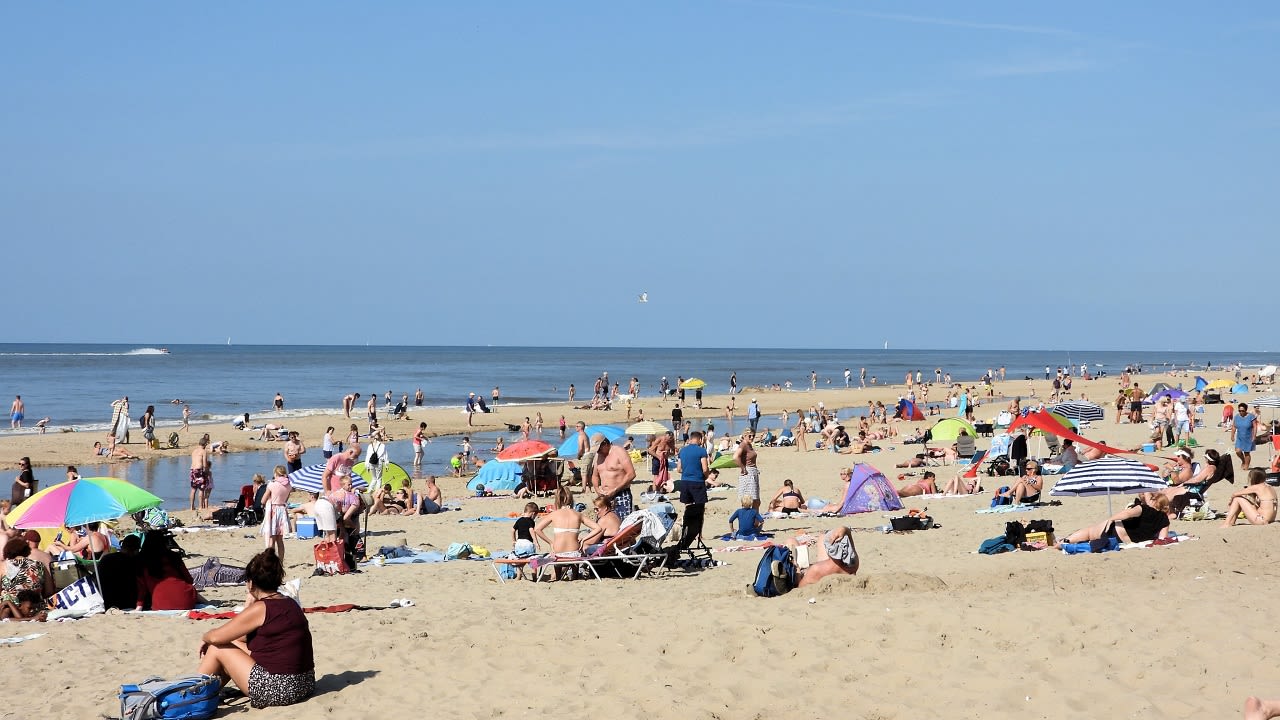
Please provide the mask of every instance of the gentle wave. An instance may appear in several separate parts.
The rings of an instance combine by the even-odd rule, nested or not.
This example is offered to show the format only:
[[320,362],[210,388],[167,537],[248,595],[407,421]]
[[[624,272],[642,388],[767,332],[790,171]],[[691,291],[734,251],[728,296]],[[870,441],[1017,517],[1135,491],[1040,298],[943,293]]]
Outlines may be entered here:
[[137,356],[166,355],[171,354],[167,349],[159,348],[144,347],[121,352],[76,352],[72,353],[60,352],[39,353],[35,352],[10,352],[0,353],[0,356],[25,357],[81,357],[104,356]]

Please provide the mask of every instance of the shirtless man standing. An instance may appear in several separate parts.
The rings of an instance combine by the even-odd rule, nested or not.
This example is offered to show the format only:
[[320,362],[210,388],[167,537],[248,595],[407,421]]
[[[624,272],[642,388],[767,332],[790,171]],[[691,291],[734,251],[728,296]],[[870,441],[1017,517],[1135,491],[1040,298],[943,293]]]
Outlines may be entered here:
[[211,484],[211,479],[208,473],[209,462],[208,447],[209,442],[208,438],[202,438],[191,453],[191,462],[189,479],[190,483],[190,494],[189,509],[193,511],[197,509],[197,500],[200,499],[199,506],[203,510],[207,505],[203,491],[206,483]]
[[377,393],[371,394],[367,404],[367,414],[371,433],[374,426],[377,422]]
[[631,485],[636,476],[635,468],[628,453],[620,447],[615,448],[602,434],[596,433],[591,438],[596,457],[590,482],[600,497],[610,502],[612,508],[619,518],[625,519],[634,509],[634,504]]
[[302,456],[306,451],[306,447],[301,441],[298,432],[292,430],[289,434],[289,439],[284,449],[287,471],[291,473],[302,469]]
[[343,410],[346,418],[350,419],[352,410],[353,410],[355,401],[360,398],[360,393],[351,393],[343,397]]
[[16,395],[11,407],[11,429],[17,429],[22,427],[22,422],[24,418],[25,411],[25,407],[20,395]]

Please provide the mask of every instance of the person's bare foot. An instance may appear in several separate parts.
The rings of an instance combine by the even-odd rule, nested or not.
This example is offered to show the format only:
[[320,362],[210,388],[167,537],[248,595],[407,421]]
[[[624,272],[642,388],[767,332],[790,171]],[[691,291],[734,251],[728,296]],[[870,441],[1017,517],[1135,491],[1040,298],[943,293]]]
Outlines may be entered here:
[[1264,701],[1252,696],[1246,699],[1243,716],[1247,720],[1268,720],[1277,716],[1280,712],[1280,701]]

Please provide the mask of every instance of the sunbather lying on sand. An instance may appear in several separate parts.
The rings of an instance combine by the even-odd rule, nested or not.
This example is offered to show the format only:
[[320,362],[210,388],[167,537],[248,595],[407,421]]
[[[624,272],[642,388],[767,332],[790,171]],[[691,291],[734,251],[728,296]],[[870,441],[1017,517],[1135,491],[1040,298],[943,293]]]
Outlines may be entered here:
[[[804,545],[793,539],[787,539],[786,544],[791,550],[797,561],[797,588],[815,584],[832,575],[853,575],[857,573],[860,563],[849,527],[839,527],[827,532],[822,538],[822,542],[811,545]],[[775,578],[780,572],[780,568],[775,568]]]
[[936,494],[939,492],[936,484],[936,476],[934,472],[930,471],[926,471],[922,479],[907,485],[897,490],[899,497],[909,497],[927,494]]

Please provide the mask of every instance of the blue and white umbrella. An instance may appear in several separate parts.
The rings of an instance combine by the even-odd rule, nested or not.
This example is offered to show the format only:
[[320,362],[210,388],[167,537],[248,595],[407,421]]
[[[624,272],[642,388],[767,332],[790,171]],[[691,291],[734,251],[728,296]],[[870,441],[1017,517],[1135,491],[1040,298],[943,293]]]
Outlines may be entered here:
[[[288,475],[293,488],[308,492],[323,492],[322,479],[327,463],[319,463],[305,467]],[[352,474],[352,489],[361,490],[368,487],[365,479],[356,474]]]
[[1102,407],[1094,403],[1083,401],[1068,401],[1052,406],[1050,410],[1071,420],[1079,422],[1089,422],[1102,421],[1104,417],[1104,411]]
[[1261,407],[1280,408],[1280,396],[1271,395],[1257,398],[1249,402],[1251,406],[1256,408]]
[[1114,456],[1108,456],[1078,465],[1060,478],[1049,493],[1054,496],[1108,496],[1108,512],[1110,513],[1110,495],[1115,494],[1133,494],[1163,490],[1168,485],[1155,471],[1143,463]]

